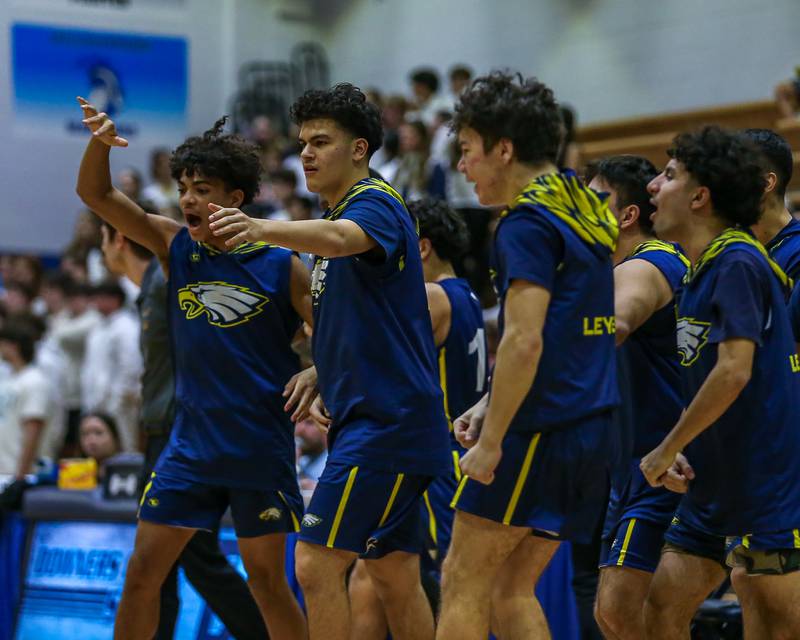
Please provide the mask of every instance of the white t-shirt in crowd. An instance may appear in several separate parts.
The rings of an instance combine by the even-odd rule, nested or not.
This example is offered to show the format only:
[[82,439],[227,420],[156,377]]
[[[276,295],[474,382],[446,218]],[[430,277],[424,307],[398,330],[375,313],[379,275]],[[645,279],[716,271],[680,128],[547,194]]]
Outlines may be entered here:
[[37,457],[55,458],[59,434],[53,434],[51,428],[54,418],[55,405],[51,397],[50,386],[46,377],[35,365],[31,364],[16,372],[0,374],[0,474],[15,474],[22,449],[23,435],[22,426],[25,421],[34,419],[44,421],[44,428],[41,434],[37,451]]

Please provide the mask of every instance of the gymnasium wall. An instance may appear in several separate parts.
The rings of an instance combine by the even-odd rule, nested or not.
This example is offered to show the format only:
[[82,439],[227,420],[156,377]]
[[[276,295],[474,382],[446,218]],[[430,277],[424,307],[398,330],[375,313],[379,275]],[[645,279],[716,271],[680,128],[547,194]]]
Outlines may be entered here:
[[792,73],[794,64],[800,64],[800,3],[795,0],[670,0],[665,1],[615,0],[353,0],[324,36],[333,65],[334,78],[399,91],[407,91],[406,79],[410,68],[431,63],[444,73],[455,62],[466,62],[480,73],[499,67],[510,67],[537,75],[555,89],[559,98],[575,105],[583,122],[771,97],[774,84]]

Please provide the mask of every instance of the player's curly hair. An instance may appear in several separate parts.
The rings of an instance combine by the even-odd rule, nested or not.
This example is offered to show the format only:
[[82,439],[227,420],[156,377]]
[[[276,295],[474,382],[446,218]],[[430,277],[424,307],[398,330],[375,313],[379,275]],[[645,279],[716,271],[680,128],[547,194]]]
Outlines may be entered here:
[[552,90],[535,78],[525,78],[521,75],[495,71],[489,75],[477,78],[462,95],[457,103],[452,126],[456,132],[466,127],[473,129],[482,137],[484,149],[487,153],[503,138],[510,139],[514,146],[515,157],[520,162],[534,165],[546,162],[556,162],[564,131],[561,114]]
[[428,238],[436,254],[443,260],[452,262],[460,258],[468,251],[470,244],[470,234],[464,219],[443,201],[431,198],[424,198],[407,202],[407,208],[410,214],[418,221],[420,238]]
[[766,183],[757,148],[739,134],[712,125],[693,132],[681,133],[674,138],[668,155],[684,165],[689,174],[701,185],[709,188],[712,205],[717,215],[734,225],[749,227],[757,222],[761,214],[761,204]]
[[259,190],[260,177],[262,169],[257,147],[240,136],[233,134],[222,134],[228,116],[223,116],[215,122],[214,126],[199,136],[190,137],[174,150],[170,159],[171,176],[178,182],[184,173],[190,177],[198,174],[208,178],[216,178],[222,180],[228,189],[241,189],[245,195],[242,204],[250,204]]
[[295,124],[302,126],[304,122],[314,119],[330,119],[357,138],[364,138],[368,144],[368,158],[381,147],[383,140],[383,130],[380,111],[377,106],[367,100],[365,94],[358,88],[349,83],[340,83],[329,89],[323,90],[310,90],[303,94],[290,108],[290,116]]
[[650,216],[655,210],[647,186],[659,173],[655,166],[646,158],[634,155],[619,155],[603,158],[589,164],[586,169],[584,179],[587,184],[597,177],[601,179],[610,187],[616,191],[617,197],[615,205],[620,209],[633,205],[637,206],[639,210],[638,224],[641,230],[648,234],[652,233],[654,223],[650,220]]

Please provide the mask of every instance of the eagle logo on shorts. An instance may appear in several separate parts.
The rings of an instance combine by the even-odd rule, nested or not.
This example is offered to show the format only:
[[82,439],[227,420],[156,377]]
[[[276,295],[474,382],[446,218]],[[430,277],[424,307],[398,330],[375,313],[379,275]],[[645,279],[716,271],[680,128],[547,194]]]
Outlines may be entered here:
[[248,321],[262,311],[264,306],[269,302],[269,298],[244,287],[223,282],[200,282],[187,285],[178,291],[178,305],[186,314],[186,320],[192,320],[203,315],[207,317],[209,324],[223,328],[233,327]]
[[677,351],[681,358],[681,365],[687,367],[692,365],[698,359],[701,349],[707,344],[711,323],[696,320],[693,318],[682,317],[677,319]]
[[304,515],[302,521],[302,525],[306,527],[313,527],[318,525],[322,522],[322,518],[310,513]]
[[281,510],[275,507],[272,507],[265,510],[259,514],[259,519],[263,521],[275,521],[280,520],[282,514]]

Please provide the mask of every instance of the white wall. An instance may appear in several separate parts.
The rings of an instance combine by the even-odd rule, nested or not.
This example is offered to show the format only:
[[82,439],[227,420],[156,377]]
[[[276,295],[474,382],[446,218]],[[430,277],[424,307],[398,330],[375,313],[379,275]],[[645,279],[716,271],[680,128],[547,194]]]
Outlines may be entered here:
[[334,78],[407,93],[406,75],[415,66],[432,64],[444,73],[453,63],[466,62],[481,74],[493,68],[510,67],[538,77],[552,86],[561,100],[575,105],[582,123],[707,105],[769,98],[776,82],[792,73],[794,64],[800,64],[800,2],[792,0],[627,0],[354,0],[327,32],[324,40],[332,58]]

